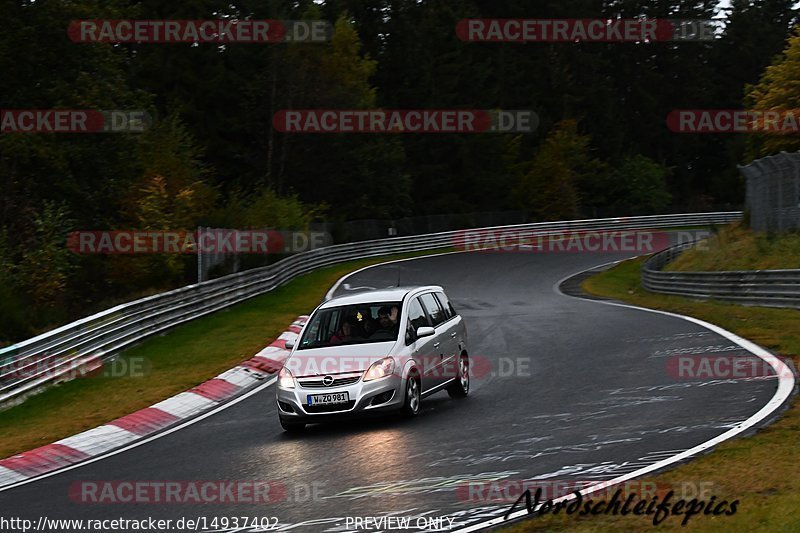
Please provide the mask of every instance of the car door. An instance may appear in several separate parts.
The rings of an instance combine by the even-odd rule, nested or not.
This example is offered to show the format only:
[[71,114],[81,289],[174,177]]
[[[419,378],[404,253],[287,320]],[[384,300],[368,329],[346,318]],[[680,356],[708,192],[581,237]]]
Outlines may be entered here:
[[428,316],[429,321],[432,327],[436,328],[436,333],[433,337],[433,341],[430,345],[430,350],[428,358],[431,367],[430,372],[432,378],[433,386],[437,386],[452,378],[452,370],[448,365],[452,366],[450,362],[453,353],[452,338],[446,333],[447,327],[444,312],[439,303],[432,292],[422,294],[419,298]]
[[444,314],[444,321],[440,327],[442,330],[441,334],[443,341],[447,346],[443,363],[444,366],[445,378],[448,379],[458,376],[458,363],[460,354],[462,350],[462,346],[466,346],[465,330],[461,317],[457,315],[452,305],[446,295],[442,292],[434,292],[434,294]]
[[434,336],[417,339],[416,332],[419,327],[430,326],[429,318],[425,311],[418,297],[414,297],[409,301],[407,314],[405,340],[406,346],[409,348],[411,357],[415,360],[420,373],[421,383],[421,391],[423,392],[435,386],[436,381],[435,377],[432,373],[433,369],[430,354],[433,349],[432,346],[436,341]]

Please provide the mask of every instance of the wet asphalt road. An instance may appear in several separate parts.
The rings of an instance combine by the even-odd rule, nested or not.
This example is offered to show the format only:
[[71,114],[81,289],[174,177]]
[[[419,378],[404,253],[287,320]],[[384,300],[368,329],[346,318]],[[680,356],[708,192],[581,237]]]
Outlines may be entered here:
[[[507,510],[508,504],[483,500],[486,492],[464,490],[464,482],[510,482],[537,477],[583,481],[610,479],[710,439],[757,412],[776,391],[776,379],[746,380],[678,379],[668,371],[670,357],[681,354],[745,355],[743,351],[726,339],[684,320],[564,296],[553,288],[565,276],[624,256],[619,254],[580,254],[468,253],[423,258],[368,269],[348,279],[336,294],[348,293],[348,287],[384,287],[396,283],[399,267],[402,284],[442,284],[468,327],[470,356],[483,360],[481,375],[473,377],[470,398],[458,401],[441,392],[423,401],[421,415],[411,420],[391,418],[309,427],[304,435],[290,438],[279,427],[272,387],[184,429],[121,454],[0,493],[0,516],[31,518],[119,518],[276,517],[282,531],[352,531],[352,518],[392,514],[405,517],[452,518],[459,526]],[[273,503],[181,504],[85,504],[70,499],[69,490],[78,481],[124,481],[253,480],[274,482]]]

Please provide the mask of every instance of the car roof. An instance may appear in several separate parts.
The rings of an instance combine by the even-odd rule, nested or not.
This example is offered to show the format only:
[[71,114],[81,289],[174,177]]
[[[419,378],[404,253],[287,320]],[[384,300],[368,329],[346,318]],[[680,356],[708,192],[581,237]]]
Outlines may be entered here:
[[443,287],[432,285],[424,286],[410,286],[371,290],[366,290],[351,294],[330,299],[320,306],[320,308],[325,308],[357,304],[387,302],[395,302],[403,300],[410,293],[427,291],[434,291],[443,292]]

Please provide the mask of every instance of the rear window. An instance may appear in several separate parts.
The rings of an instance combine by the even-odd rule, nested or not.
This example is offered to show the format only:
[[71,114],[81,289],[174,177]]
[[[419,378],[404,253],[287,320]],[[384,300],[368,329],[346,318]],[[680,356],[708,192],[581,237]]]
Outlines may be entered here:
[[415,298],[410,301],[408,311],[408,326],[405,339],[407,344],[411,344],[416,338],[416,331],[419,327],[430,326],[430,324],[426,315],[418,298]]
[[435,295],[439,301],[444,311],[445,316],[447,320],[457,315],[451,303],[445,294],[441,292],[436,292]]
[[420,299],[431,320],[433,327],[436,327],[445,321],[445,314],[438,302],[432,293],[426,293],[421,296]]

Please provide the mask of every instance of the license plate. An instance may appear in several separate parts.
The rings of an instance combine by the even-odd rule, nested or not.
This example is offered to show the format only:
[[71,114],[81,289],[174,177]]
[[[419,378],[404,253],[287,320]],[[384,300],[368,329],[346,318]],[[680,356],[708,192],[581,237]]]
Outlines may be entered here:
[[311,395],[307,395],[307,401],[309,406],[320,405],[325,405],[340,404],[349,402],[349,392],[338,392],[340,393],[335,393]]

